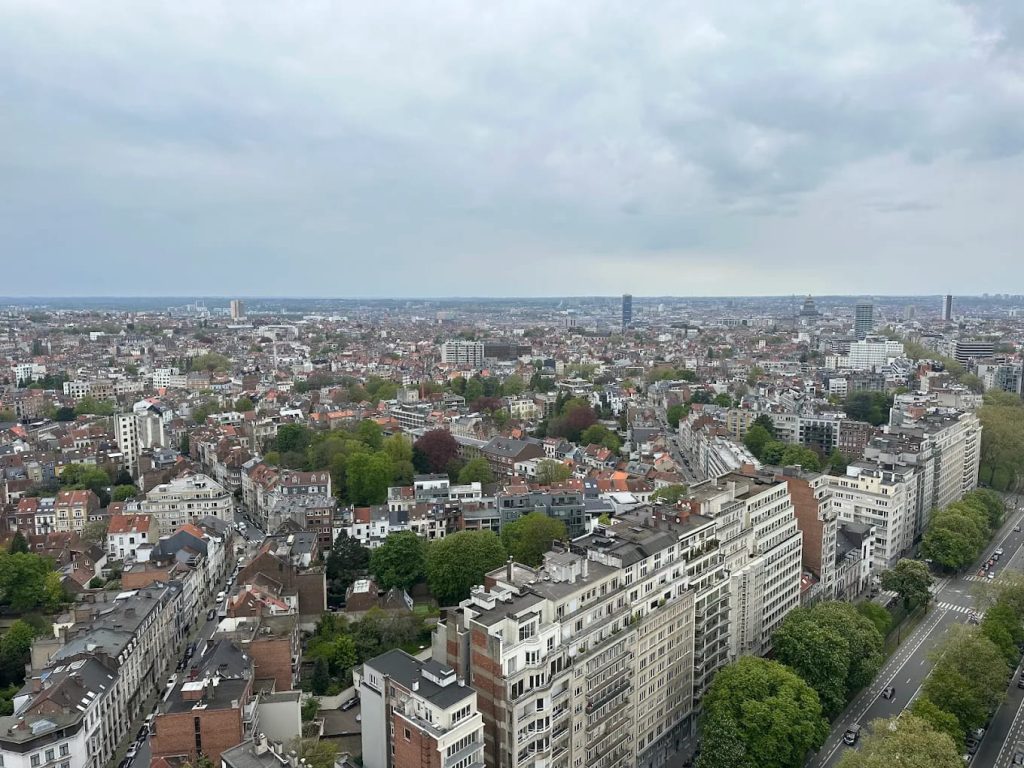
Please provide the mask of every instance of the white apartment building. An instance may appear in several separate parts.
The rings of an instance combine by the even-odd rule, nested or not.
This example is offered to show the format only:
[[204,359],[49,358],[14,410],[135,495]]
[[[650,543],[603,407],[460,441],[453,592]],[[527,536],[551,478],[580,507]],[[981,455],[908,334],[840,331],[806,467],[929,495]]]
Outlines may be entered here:
[[[728,658],[728,583],[717,546],[714,521],[682,510],[646,507],[632,518],[573,541],[569,550],[546,553],[543,566],[536,570],[512,563],[487,575],[489,590],[480,586],[434,634],[434,657],[451,665],[477,688],[486,737],[486,764],[498,768],[602,768],[664,765],[677,740],[689,734],[696,701],[704,691],[695,681],[705,679]],[[699,641],[695,624],[700,614],[702,627]],[[696,663],[695,645],[703,657]]]
[[877,573],[891,568],[912,547],[915,536],[916,511],[918,507],[918,470],[911,466],[890,469],[869,460],[862,460],[847,467],[847,475],[842,477],[828,476],[828,482],[832,489],[832,505],[841,522],[852,522],[875,527],[872,569]]
[[181,525],[209,515],[229,523],[233,522],[233,499],[224,487],[203,473],[176,478],[168,483],[155,486],[140,505],[142,513],[153,515],[160,533],[167,534],[175,532]]
[[484,361],[484,343],[479,341],[454,340],[445,342],[440,346],[441,362],[448,365],[459,366],[468,366],[474,368],[482,368]]
[[848,355],[836,357],[836,367],[863,370],[878,371],[884,369],[891,359],[900,357],[905,353],[902,342],[870,336],[862,340],[851,343]]
[[714,520],[726,568],[730,575],[730,656],[734,659],[744,655],[765,655],[771,648],[771,637],[787,613],[799,606],[802,552],[802,535],[797,524],[794,506],[786,482],[767,475],[750,475],[731,473],[691,487],[692,502],[701,514]]

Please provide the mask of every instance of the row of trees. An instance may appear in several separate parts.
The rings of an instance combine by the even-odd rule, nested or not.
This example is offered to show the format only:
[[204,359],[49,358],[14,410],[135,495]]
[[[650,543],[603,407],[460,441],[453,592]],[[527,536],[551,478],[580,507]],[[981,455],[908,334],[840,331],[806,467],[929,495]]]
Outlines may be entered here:
[[989,490],[979,489],[966,494],[961,500],[933,513],[928,527],[922,539],[922,552],[935,563],[948,570],[958,570],[975,562],[1002,523],[1004,514],[1004,504],[999,495]]
[[983,427],[981,449],[980,481],[997,490],[1004,491],[1017,489],[1024,474],[1024,400],[1010,393],[1000,392],[991,392],[985,395],[983,407],[978,412]]
[[[484,574],[502,565],[510,555],[517,562],[532,566],[538,566],[554,541],[566,539],[566,528],[563,522],[540,512],[533,512],[503,526],[500,538],[491,531],[460,531],[436,541],[427,542],[410,530],[389,535],[382,545],[370,553],[367,568],[381,587],[408,589],[424,580],[441,605],[450,605],[468,597],[471,587],[482,583]],[[354,568],[346,570],[339,555],[334,565],[328,558],[328,577],[345,574],[354,575]],[[347,562],[358,563],[362,556],[353,553]],[[351,541],[342,545],[351,551]]]

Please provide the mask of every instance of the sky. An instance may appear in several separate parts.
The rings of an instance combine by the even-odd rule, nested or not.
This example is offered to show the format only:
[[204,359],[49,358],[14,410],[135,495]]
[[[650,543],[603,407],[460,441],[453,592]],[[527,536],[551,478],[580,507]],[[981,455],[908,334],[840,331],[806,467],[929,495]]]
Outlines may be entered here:
[[1024,270],[1024,8],[1022,0],[693,0],[689,2],[401,1],[3,0],[0,17],[0,295],[191,295],[380,297],[600,295],[933,294],[1020,291]]

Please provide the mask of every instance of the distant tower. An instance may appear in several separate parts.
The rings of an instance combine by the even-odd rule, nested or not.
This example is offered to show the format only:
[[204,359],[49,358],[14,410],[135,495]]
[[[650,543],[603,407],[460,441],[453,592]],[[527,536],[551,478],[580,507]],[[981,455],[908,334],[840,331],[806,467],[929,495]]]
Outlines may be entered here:
[[953,295],[946,295],[943,297],[942,310],[942,320],[947,322],[952,320],[952,313]]
[[632,294],[624,294],[622,297],[622,329],[625,330],[632,323]]
[[235,299],[230,301],[230,315],[231,319],[236,321],[242,319],[244,316],[244,304],[242,300]]
[[855,308],[855,318],[854,329],[857,340],[864,339],[872,329],[873,325],[873,305],[869,303],[858,303]]

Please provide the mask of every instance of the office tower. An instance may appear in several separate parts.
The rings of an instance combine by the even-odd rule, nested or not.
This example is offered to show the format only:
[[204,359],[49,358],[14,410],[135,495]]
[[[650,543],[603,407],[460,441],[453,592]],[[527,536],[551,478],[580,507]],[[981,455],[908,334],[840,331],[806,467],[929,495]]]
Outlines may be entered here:
[[856,338],[861,339],[865,338],[871,330],[873,326],[873,305],[869,303],[858,303],[855,308],[855,320],[854,327]]
[[953,299],[952,295],[946,295],[943,297],[942,310],[942,321],[951,321],[952,317],[952,305]]
[[916,315],[916,305],[907,305],[904,310],[904,320],[909,321],[914,320]]
[[230,301],[230,315],[232,320],[240,320],[244,315],[244,304],[242,300],[235,299]]
[[632,322],[632,294],[624,294],[622,297],[622,327],[624,331]]
[[441,356],[441,362],[448,365],[463,366],[469,366],[477,368],[483,367],[484,357],[484,343],[478,341],[454,340],[443,343],[440,348]]

